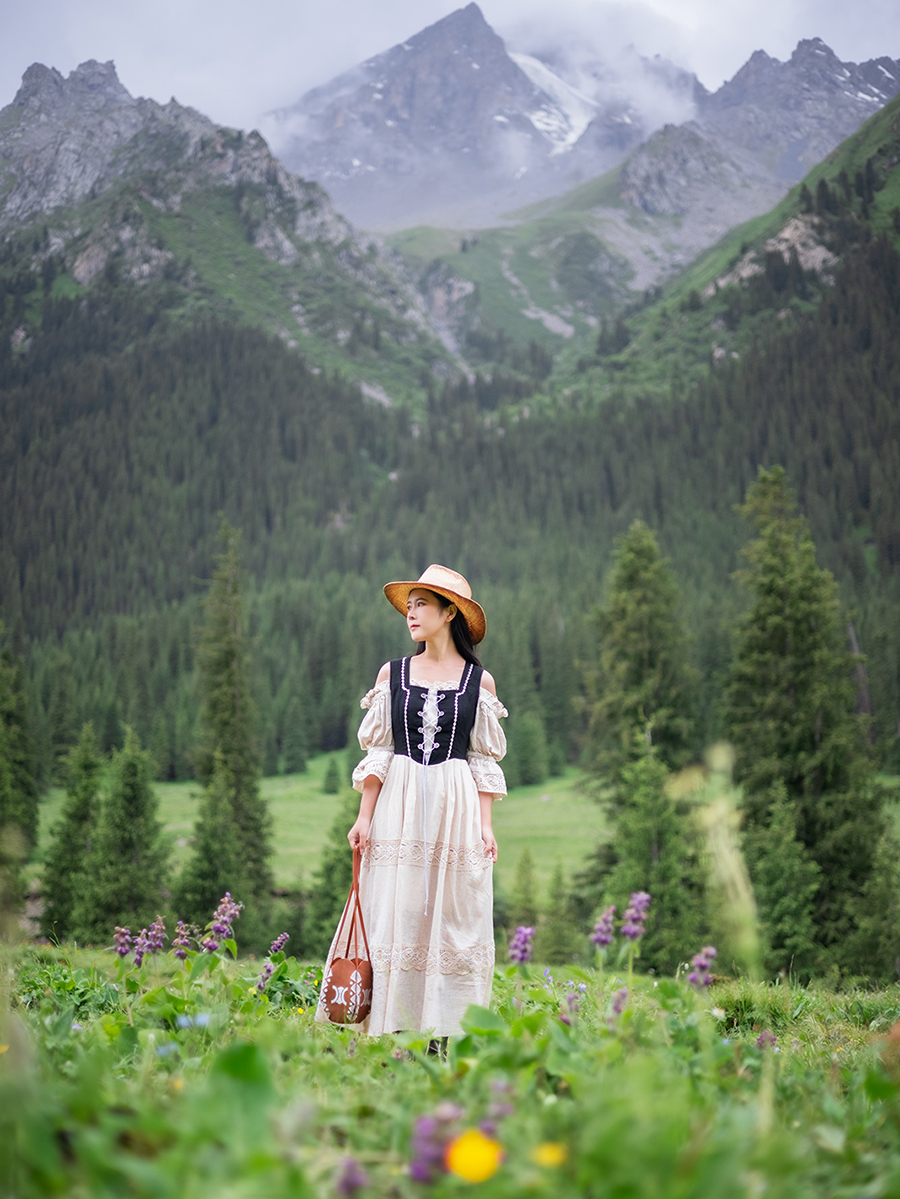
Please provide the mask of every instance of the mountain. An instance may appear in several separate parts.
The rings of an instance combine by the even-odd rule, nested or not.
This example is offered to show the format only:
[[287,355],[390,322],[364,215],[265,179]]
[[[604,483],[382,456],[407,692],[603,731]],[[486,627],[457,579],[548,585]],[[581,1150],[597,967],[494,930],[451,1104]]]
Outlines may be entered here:
[[733,149],[749,152],[778,179],[795,183],[900,90],[900,61],[884,57],[859,64],[842,62],[820,38],[800,40],[789,61],[783,63],[757,50],[743,67],[716,92],[699,98],[698,119],[705,129]]
[[[197,711],[191,632],[198,617],[198,578],[210,577],[219,512],[244,531],[264,759],[273,772],[300,711],[307,747],[340,749],[358,718],[358,697],[381,662],[403,650],[403,628],[373,598],[382,582],[439,559],[465,571],[490,611],[487,666],[502,679],[510,711],[511,764],[539,718],[557,762],[574,755],[572,702],[614,541],[639,517],[653,526],[680,582],[701,678],[699,747],[719,734],[720,682],[728,661],[731,623],[741,604],[731,581],[747,531],[734,509],[759,466],[782,462],[798,489],[820,551],[854,608],[884,754],[900,761],[896,731],[900,707],[900,491],[900,96],[876,113],[771,211],[734,230],[662,288],[588,326],[583,316],[602,309],[597,293],[617,267],[599,244],[583,240],[582,209],[553,212],[533,242],[464,245],[456,233],[431,281],[450,309],[488,291],[488,263],[505,267],[519,320],[562,348],[536,395],[512,398],[494,384],[521,348],[500,330],[472,327],[468,351],[492,365],[480,378],[431,379],[420,412],[370,403],[342,377],[316,370],[279,338],[197,305],[175,275],[138,286],[107,268],[70,300],[38,223],[8,239],[0,258],[0,612],[26,653],[36,738],[46,762],[59,757],[84,719],[93,719],[106,747],[119,743],[123,721],[137,728],[162,777],[186,777]],[[537,290],[540,262],[570,297],[581,296],[581,323],[567,339],[547,326],[560,317]],[[452,269],[458,259],[487,280],[479,289],[455,288]],[[537,336],[528,353],[536,378],[548,371]],[[523,316],[525,290],[544,316]]]
[[[635,150],[639,154],[623,186],[626,202],[650,215],[697,214],[696,229],[685,235],[682,262],[736,221],[766,210],[798,179],[900,89],[900,63],[886,57],[861,64],[841,62],[820,39],[802,40],[785,64],[760,51],[712,95],[691,74],[661,59],[646,60],[629,48],[606,62],[586,48],[554,44],[552,32],[526,52],[509,50],[472,3],[268,117],[273,142],[289,167],[324,184],[342,210],[363,227],[395,230],[424,223],[468,229],[494,224],[520,206],[567,191],[622,163]],[[646,185],[639,146],[650,137],[643,158],[663,180],[662,189]],[[720,219],[704,215],[722,204]]]
[[860,65],[842,62],[818,39],[801,42],[789,61],[782,64],[758,51],[738,74],[714,94],[692,89],[693,119],[657,129],[612,170],[567,192],[514,211],[492,227],[457,232],[419,227],[390,235],[390,241],[408,258],[429,306],[444,313],[448,288],[458,295],[477,287],[477,295],[451,307],[448,320],[462,342],[489,329],[520,339],[535,337],[548,351],[571,356],[571,348],[596,335],[598,322],[640,301],[643,293],[664,283],[735,227],[772,209],[812,163],[825,156],[900,89],[900,63],[884,58]]
[[[568,80],[534,54],[510,53],[473,2],[330,83],[307,93],[294,105],[269,115],[272,141],[290,168],[324,183],[340,208],[366,227],[396,228],[423,221],[452,221],[468,225],[492,219],[502,210],[567,187],[616,162],[647,133],[641,111],[605,69],[570,68]],[[662,90],[685,92],[685,77],[667,79],[664,66],[647,67]]]
[[288,173],[259,134],[220,127],[191,108],[132,97],[119,81],[112,63],[84,62],[67,77],[38,63],[29,68],[13,103],[0,111],[0,230],[5,236],[6,268],[26,297],[10,335],[22,355],[40,326],[43,299],[75,298],[103,285],[127,284],[146,297],[165,295],[164,308],[187,315],[213,312],[263,326],[321,367],[343,370],[383,401],[419,393],[422,372],[456,370],[452,339],[434,327],[399,258],[375,239],[361,236],[334,208],[322,187]]

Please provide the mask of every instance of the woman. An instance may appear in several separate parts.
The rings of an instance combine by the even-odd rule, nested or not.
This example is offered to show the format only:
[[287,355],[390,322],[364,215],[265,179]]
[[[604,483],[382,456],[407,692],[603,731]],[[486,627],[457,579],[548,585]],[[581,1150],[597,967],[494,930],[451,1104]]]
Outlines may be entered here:
[[[419,645],[414,655],[384,664],[361,705],[367,712],[357,735],[366,755],[353,774],[354,787],[362,792],[358,818],[348,834],[350,845],[361,850],[360,896],[374,973],[372,1007],[365,1031],[372,1035],[403,1030],[431,1031],[436,1037],[461,1033],[461,1018],[470,1004],[488,1005],[493,973],[492,868],[498,849],[491,827],[491,803],[507,793],[499,762],[507,747],[498,718],[508,715],[496,697],[494,678],[481,667],[473,647],[485,636],[486,618],[463,575],[434,564],[415,582],[391,582],[383,588],[389,601],[406,616],[410,637]],[[327,961],[345,952],[334,940]],[[320,999],[319,1020],[326,1016]]]

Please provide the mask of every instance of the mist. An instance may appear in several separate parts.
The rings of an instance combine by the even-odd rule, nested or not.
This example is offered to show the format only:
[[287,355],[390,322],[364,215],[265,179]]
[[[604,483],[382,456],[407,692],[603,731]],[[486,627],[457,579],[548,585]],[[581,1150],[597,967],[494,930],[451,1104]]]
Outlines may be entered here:
[[[267,111],[292,104],[308,90],[410,36],[459,7],[453,0],[391,0],[377,7],[363,0],[333,0],[328,6],[302,0],[191,0],[134,0],[126,5],[107,0],[36,0],[28,5],[3,0],[3,37],[0,43],[0,105],[11,102],[26,68],[37,60],[67,73],[85,59],[113,60],[128,91],[166,102],[172,95],[223,123],[251,129]],[[623,56],[628,45],[646,59],[659,55],[698,75],[711,91],[734,73],[756,48],[785,59],[801,37],[821,36],[842,59],[856,61],[885,54],[900,57],[900,7],[891,0],[786,0],[643,0],[633,3],[601,4],[585,0],[483,0],[484,15],[515,51],[534,54],[541,48],[566,54],[576,74],[591,60],[607,67],[602,87],[614,96],[617,76],[639,63]],[[649,112],[657,101],[652,74],[639,67],[640,102]]]

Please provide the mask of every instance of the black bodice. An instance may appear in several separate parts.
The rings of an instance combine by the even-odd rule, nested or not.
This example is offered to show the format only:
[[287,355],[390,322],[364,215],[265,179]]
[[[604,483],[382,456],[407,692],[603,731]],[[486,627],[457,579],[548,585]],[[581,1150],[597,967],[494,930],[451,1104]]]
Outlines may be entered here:
[[475,720],[483,668],[467,663],[458,690],[438,690],[438,723],[432,750],[426,761],[424,750],[423,717],[424,701],[429,688],[409,683],[410,658],[406,657],[390,662],[391,709],[394,752],[421,764],[438,764],[454,758],[466,760],[470,737]]

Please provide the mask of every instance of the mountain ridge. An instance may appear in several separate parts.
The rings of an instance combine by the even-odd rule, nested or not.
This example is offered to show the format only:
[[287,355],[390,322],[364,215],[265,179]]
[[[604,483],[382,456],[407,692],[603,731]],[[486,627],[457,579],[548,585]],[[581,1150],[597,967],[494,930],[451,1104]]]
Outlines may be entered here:
[[[73,296],[92,287],[109,271],[140,289],[167,288],[176,307],[188,314],[208,308],[258,323],[323,366],[349,371],[380,395],[404,398],[420,392],[422,371],[460,369],[451,335],[434,326],[400,259],[378,240],[361,234],[337,212],[321,185],[292,175],[271,153],[262,135],[219,126],[191,108],[132,97],[118,79],[113,64],[89,60],[67,77],[38,63],[29,68],[13,103],[0,111],[0,228],[35,281],[31,323],[39,322],[41,271],[52,258],[54,286]],[[27,349],[28,319],[12,332],[20,349]]]
[[508,210],[565,191],[617,165],[661,126],[694,120],[719,153],[731,161],[736,180],[731,191],[756,188],[758,212],[768,207],[774,186],[784,190],[900,89],[900,62],[885,57],[860,64],[841,62],[820,38],[802,39],[785,63],[759,50],[713,94],[693,76],[665,62],[629,59],[629,70],[652,74],[667,96],[669,115],[664,120],[643,109],[632,88],[606,64],[576,63],[551,47],[509,49],[488,24],[476,3],[471,3],[269,116],[278,151],[291,167],[325,183],[341,208],[362,226],[387,229],[435,222],[459,228],[486,227]]

